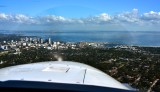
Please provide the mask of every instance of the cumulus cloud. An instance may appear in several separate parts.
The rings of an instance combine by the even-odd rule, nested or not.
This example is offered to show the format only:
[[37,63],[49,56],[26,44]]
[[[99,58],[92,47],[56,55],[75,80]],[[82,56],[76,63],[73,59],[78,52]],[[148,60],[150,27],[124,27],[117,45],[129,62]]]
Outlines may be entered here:
[[138,14],[138,9],[134,9],[130,12],[125,12],[118,14],[114,16],[114,20],[119,23],[136,23],[140,21]]
[[141,17],[142,21],[144,21],[144,23],[147,23],[151,25],[159,25],[160,23],[160,12],[157,12],[151,11],[147,13],[144,13]]
[[75,19],[65,18],[61,16],[49,15],[45,16],[39,18],[35,18],[36,20],[37,21],[41,24],[70,24],[79,23],[83,23],[83,21],[79,19]]
[[[102,13],[98,15],[86,17],[87,18],[66,18],[62,16],[49,15],[43,16],[39,16],[35,17],[29,16],[22,14],[10,14],[0,13],[0,24],[8,24],[7,26],[14,24],[14,25],[18,24],[23,25],[32,25],[32,28],[34,25],[38,27],[39,26],[46,25],[53,26],[51,25],[64,26],[68,26],[73,28],[72,26],[80,27],[83,25],[87,25],[87,27],[93,27],[111,28],[110,30],[114,30],[114,26],[117,25],[123,25],[129,28],[130,26],[133,30],[134,28],[138,30],[138,27],[141,26],[142,28],[146,26],[147,25],[151,25],[151,27],[160,28],[157,26],[160,26],[160,12],[156,12],[152,11],[146,13],[140,14],[139,15],[138,9],[133,9],[132,11],[119,13],[120,14],[110,15],[106,13]],[[117,26],[116,26],[117,28],[121,26]],[[0,27],[1,30],[3,28],[1,27]],[[104,25],[103,27],[100,25]],[[93,26],[88,26],[91,25]],[[100,29],[102,28],[98,28]],[[139,29],[141,29],[140,27]]]
[[0,13],[0,20],[4,20],[9,18],[8,15],[4,14],[5,13]]
[[147,13],[145,13],[141,16],[145,19],[149,20],[153,20],[160,19],[160,12],[157,12],[151,11]]
[[86,23],[93,24],[97,24],[108,23],[112,18],[109,14],[103,13],[96,16],[93,16],[86,18],[83,19],[83,23],[85,23],[88,24]]
[[27,24],[36,23],[36,20],[34,18],[21,14],[12,15],[1,13],[0,14],[0,23],[3,23],[1,24],[6,23],[12,24],[13,23]]

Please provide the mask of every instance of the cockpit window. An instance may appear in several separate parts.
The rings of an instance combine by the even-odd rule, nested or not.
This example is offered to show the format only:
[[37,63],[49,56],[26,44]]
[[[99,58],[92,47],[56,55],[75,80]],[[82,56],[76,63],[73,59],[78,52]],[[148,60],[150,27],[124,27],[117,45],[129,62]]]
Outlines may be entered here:
[[[56,61],[62,62],[65,61],[69,61],[78,62],[92,66],[102,71],[115,79],[125,85],[139,91],[158,92],[160,89],[160,78],[159,80],[160,72],[160,67],[159,69],[160,61],[160,4],[159,6],[160,1],[154,0],[140,0],[142,1],[129,0],[59,0],[0,0],[0,75],[1,73],[7,74],[8,72],[3,73],[2,69],[13,66],[14,68],[18,65],[27,64],[34,64],[39,62]],[[61,66],[55,67],[50,67],[53,65],[49,62],[47,67],[44,67],[44,71],[47,73],[59,70],[60,71],[56,73],[68,72],[70,68]],[[28,72],[27,68],[19,69],[16,71]],[[32,68],[37,69],[39,68],[30,66],[32,67],[28,71],[32,71]],[[13,69],[8,71],[14,71]],[[14,73],[12,77],[15,77]],[[2,77],[0,76],[0,82]],[[96,76],[93,77],[96,79]]]

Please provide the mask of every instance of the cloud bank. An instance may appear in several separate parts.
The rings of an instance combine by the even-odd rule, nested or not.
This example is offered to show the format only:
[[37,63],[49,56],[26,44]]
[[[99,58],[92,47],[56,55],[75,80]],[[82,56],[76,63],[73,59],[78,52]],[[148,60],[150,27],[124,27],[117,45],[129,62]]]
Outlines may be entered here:
[[132,11],[119,13],[120,14],[111,15],[104,13],[98,15],[86,17],[87,18],[66,18],[62,16],[49,15],[43,16],[38,16],[34,17],[22,14],[10,14],[0,13],[0,30],[119,30],[142,31],[159,31],[160,27],[160,12],[156,12],[152,11],[146,13],[140,14],[139,15],[138,9],[133,9]]

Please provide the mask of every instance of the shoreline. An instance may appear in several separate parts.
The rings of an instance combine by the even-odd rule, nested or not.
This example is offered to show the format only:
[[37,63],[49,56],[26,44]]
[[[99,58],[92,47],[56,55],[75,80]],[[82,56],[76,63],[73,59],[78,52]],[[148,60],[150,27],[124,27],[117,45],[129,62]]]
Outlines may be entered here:
[[[119,45],[130,46],[135,47],[133,46],[140,47],[152,47],[159,48],[160,46],[159,44],[159,46],[155,45],[138,45],[134,44],[136,45],[132,44],[128,44],[115,42],[99,41],[68,41],[62,40],[58,40],[59,41],[66,42],[70,42],[77,43],[81,42],[94,43],[101,43],[110,44]],[[32,37],[41,38],[45,40],[49,38],[46,37],[40,36],[32,36],[31,34],[31,36],[23,34],[15,34],[11,33],[7,34],[3,33],[0,33],[0,35],[3,35],[4,37],[7,36],[11,36],[24,37]],[[55,39],[52,39],[52,37],[48,37],[50,38],[54,41],[58,41]],[[1,36],[0,38],[1,40]]]

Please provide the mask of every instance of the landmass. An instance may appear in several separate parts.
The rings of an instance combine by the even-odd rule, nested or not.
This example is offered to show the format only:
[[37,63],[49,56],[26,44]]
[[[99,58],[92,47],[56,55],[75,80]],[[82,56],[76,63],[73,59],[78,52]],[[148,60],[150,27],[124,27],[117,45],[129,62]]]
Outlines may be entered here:
[[9,66],[39,62],[48,61],[56,61],[57,57],[61,57],[61,60],[79,62],[87,64],[99,69],[108,74],[119,81],[123,83],[127,83],[138,90],[144,92],[148,91],[153,91],[158,92],[160,89],[160,82],[159,78],[160,74],[160,67],[159,69],[160,61],[160,47],[149,47],[135,46],[131,46],[120,44],[111,43],[103,42],[70,42],[54,41],[53,42],[51,38],[45,39],[44,39],[37,37],[22,36],[12,35],[2,35],[1,33],[0,40],[0,68],[3,68]]

